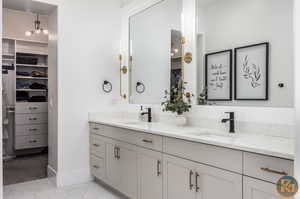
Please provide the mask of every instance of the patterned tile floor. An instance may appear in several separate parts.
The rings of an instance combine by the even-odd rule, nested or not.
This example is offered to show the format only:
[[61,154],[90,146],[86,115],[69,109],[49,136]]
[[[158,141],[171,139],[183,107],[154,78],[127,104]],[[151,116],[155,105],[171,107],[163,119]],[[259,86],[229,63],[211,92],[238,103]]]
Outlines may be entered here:
[[33,181],[19,184],[4,186],[4,199],[123,199],[122,197],[115,194],[106,189],[100,185],[96,184],[95,182],[59,188],[57,188],[53,185],[51,183],[48,179],[43,179],[41,180]]

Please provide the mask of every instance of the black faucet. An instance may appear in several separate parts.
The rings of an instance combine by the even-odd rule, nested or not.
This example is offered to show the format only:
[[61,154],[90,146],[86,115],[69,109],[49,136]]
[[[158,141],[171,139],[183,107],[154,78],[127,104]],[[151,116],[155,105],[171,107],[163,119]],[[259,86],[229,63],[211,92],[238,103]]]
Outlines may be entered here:
[[235,123],[234,119],[235,121],[235,116],[234,112],[227,112],[225,113],[229,114],[230,117],[227,119],[222,119],[221,123],[222,122],[223,123],[227,123],[229,120],[230,124],[230,128],[229,132],[231,133],[235,133]]
[[147,112],[142,112],[141,114],[142,116],[147,114],[148,118],[148,122],[151,123],[152,121],[152,109],[151,108],[147,108]]

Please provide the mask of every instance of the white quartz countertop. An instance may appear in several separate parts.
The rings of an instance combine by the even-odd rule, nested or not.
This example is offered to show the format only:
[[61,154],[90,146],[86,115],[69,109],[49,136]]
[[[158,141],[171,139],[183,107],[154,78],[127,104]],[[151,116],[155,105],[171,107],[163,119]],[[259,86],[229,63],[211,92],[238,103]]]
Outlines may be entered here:
[[169,137],[207,144],[239,150],[277,157],[287,159],[294,160],[294,139],[267,135],[258,134],[242,133],[238,132],[234,134],[230,134],[226,132],[210,129],[206,129],[198,127],[183,126],[179,126],[161,123],[150,123],[126,120],[119,119],[105,118],[90,118],[88,122],[112,126],[147,133]]

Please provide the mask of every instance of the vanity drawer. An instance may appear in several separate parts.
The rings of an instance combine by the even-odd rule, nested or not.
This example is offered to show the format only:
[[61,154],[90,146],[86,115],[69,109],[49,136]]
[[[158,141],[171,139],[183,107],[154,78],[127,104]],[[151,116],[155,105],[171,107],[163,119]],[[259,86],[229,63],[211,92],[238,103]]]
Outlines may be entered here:
[[47,113],[44,113],[40,114],[16,114],[15,118],[15,122],[17,125],[34,124],[44,124],[48,122],[48,117]]
[[48,103],[16,103],[16,111],[17,115],[19,113],[47,113],[48,111]]
[[243,164],[243,152],[226,148],[209,145],[172,138],[165,137],[164,140],[164,152],[168,154],[173,155],[204,164],[213,166],[224,169],[242,174]]
[[94,123],[90,123],[89,125],[90,129],[90,132],[94,134],[101,135],[102,135],[103,129],[103,125],[98,124]]
[[105,143],[103,139],[99,136],[95,135],[91,135],[90,138],[90,153],[94,155],[95,156],[102,158],[106,157],[105,156]]
[[46,135],[33,135],[31,136],[16,136],[15,141],[15,148],[16,150],[27,149],[35,148],[46,147],[48,146],[48,136]]
[[104,125],[96,124],[94,123],[90,123],[90,130],[92,134],[108,137],[119,141],[125,142],[143,147],[159,151],[162,151],[163,140],[162,136],[155,135],[141,132],[134,131],[132,130],[115,127]]
[[102,180],[104,180],[105,176],[105,163],[104,159],[96,157],[96,156],[91,155],[90,158],[90,164],[91,174],[96,177]]
[[276,183],[282,176],[286,174],[292,176],[294,175],[293,168],[294,164],[293,161],[289,160],[283,159],[267,156],[250,153],[245,152],[244,155],[244,174],[248,176],[264,180],[269,182]]
[[136,133],[136,144],[139,146],[150,149],[158,151],[162,151],[163,145],[163,140],[162,136],[155,135],[151,134],[140,133]]
[[41,125],[17,125],[15,131],[15,135],[18,136],[34,135],[41,134],[47,134],[48,132],[48,126],[47,124],[43,124]]

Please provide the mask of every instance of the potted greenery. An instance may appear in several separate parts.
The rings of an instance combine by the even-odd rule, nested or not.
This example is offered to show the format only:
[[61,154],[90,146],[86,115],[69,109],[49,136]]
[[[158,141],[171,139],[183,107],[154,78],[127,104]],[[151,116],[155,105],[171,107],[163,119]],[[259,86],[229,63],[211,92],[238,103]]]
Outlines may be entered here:
[[184,113],[189,112],[192,106],[191,104],[191,100],[192,94],[188,92],[185,92],[186,88],[185,88],[184,84],[188,84],[185,82],[179,84],[178,88],[175,87],[171,88],[170,92],[166,91],[165,92],[165,101],[161,103],[164,112],[169,112],[176,113],[176,123],[181,126],[186,125],[187,121],[186,116],[185,118]]

